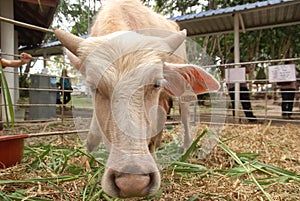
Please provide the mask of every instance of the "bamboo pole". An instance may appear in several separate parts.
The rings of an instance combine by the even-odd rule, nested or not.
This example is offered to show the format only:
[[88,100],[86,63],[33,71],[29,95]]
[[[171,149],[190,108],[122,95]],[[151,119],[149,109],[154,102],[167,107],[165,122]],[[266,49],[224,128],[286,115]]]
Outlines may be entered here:
[[35,133],[31,134],[27,134],[27,137],[38,137],[47,136],[58,135],[73,134],[83,133],[87,133],[90,131],[87,129],[83,130],[79,130],[67,131],[59,131],[49,132]]
[[49,29],[33,25],[26,23],[21,22],[10,19],[0,16],[0,21],[6,22],[12,24],[23,27],[30,29],[31,29],[43,32],[50,33],[54,33],[54,30]]

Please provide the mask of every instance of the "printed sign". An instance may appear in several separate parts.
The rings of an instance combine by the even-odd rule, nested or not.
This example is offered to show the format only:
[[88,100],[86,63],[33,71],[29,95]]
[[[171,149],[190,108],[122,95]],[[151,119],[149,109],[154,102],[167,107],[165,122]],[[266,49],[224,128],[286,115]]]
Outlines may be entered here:
[[244,67],[240,67],[242,68],[231,68],[225,69],[225,75],[226,83],[245,83],[246,81],[246,71]]
[[287,82],[296,81],[296,75],[295,68],[295,64],[286,64],[288,65],[283,65],[269,66],[269,81],[270,83],[275,82]]

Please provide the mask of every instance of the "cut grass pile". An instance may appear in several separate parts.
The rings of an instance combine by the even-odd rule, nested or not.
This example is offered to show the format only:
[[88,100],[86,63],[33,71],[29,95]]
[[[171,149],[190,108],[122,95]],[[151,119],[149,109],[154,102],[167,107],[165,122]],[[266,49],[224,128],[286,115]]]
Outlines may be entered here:
[[[162,183],[160,191],[153,197],[132,200],[214,200],[278,200],[293,201],[300,200],[300,140],[299,136],[300,130],[298,125],[288,124],[280,126],[274,126],[269,125],[243,125],[225,126],[220,137],[218,144],[206,158],[200,160],[201,152],[201,146],[205,137],[214,138],[214,135],[205,129],[205,125],[199,125],[201,130],[194,142],[184,155],[161,170]],[[34,200],[38,201],[51,200],[84,200],[88,201],[99,200],[121,200],[111,198],[102,191],[100,183],[104,168],[103,162],[86,153],[85,149],[76,135],[69,135],[62,138],[57,136],[53,137],[29,138],[27,140],[22,163],[10,168],[0,170],[0,200]],[[58,123],[31,126],[36,133],[39,127],[45,132],[64,128],[69,129],[73,127],[71,122],[65,122],[64,124]],[[176,134],[180,129],[175,127],[170,130],[165,130],[165,136]]]

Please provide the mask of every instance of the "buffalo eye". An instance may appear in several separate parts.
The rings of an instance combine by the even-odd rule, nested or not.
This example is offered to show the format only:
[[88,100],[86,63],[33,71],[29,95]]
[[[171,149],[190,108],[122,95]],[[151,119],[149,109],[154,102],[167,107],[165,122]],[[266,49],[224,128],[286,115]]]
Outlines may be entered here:
[[155,82],[153,86],[155,87],[153,88],[160,88],[161,86],[161,84],[159,80],[155,81]]

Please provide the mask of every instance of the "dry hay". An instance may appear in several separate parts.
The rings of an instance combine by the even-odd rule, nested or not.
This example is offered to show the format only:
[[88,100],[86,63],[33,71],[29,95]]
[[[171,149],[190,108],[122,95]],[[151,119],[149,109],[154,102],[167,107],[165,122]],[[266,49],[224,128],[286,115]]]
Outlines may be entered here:
[[[256,124],[254,125],[228,125],[224,128],[224,132],[220,139],[225,140],[229,140],[225,143],[236,153],[255,153],[260,154],[257,158],[257,160],[266,164],[271,165],[291,171],[300,175],[300,137],[299,139],[300,127],[296,124],[289,124],[273,126]],[[163,181],[167,181],[171,184],[163,186],[164,191],[163,196],[160,200],[172,200],[173,197],[177,200],[187,200],[193,197],[197,200],[267,200],[255,184],[250,184],[244,181],[252,181],[248,175],[243,175],[242,177],[232,178],[219,173],[198,175],[191,173],[184,175],[173,173],[172,177],[169,177],[172,172],[164,175]],[[295,181],[280,181],[280,178],[274,177],[274,182],[264,188],[268,192],[273,200],[295,200],[300,200],[300,184]],[[219,147],[215,147],[212,153],[203,160],[198,160],[190,157],[189,162],[202,164],[209,169],[232,169],[235,163],[233,159]],[[262,178],[267,176],[260,173],[255,173],[255,178]]]
[[[197,150],[186,162],[206,166],[207,171],[182,173],[176,171],[175,166],[170,166],[162,171],[162,188],[160,193],[151,200],[203,200],[207,201],[212,200],[232,200],[236,201],[253,200],[268,200],[262,192],[252,181],[249,175],[245,174],[235,177],[230,177],[226,173],[216,170],[232,170],[236,165],[234,159],[217,145],[210,154],[205,159],[199,159]],[[221,138],[230,149],[236,153],[256,153],[260,155],[255,158],[260,162],[285,169],[300,175],[300,140],[299,136],[300,130],[299,126],[295,124],[270,125],[254,124],[247,125],[226,125],[223,130]],[[37,197],[52,200],[82,200],[82,195],[89,179],[91,178],[89,165],[81,164],[85,155],[78,153],[71,156],[67,167],[80,167],[81,174],[87,173],[85,177],[70,179],[70,181],[54,180],[46,182],[42,181],[21,183],[12,183],[0,185],[0,199],[1,193],[10,194],[14,192],[23,192],[24,200],[31,197]],[[56,173],[50,167],[36,168],[28,165],[37,159],[26,157],[26,161],[21,164],[4,170],[0,170],[0,180],[23,180],[31,178],[57,178],[70,175],[68,171],[59,169]],[[263,185],[264,190],[269,193],[272,199],[277,201],[292,201],[300,200],[300,185],[299,181],[291,180],[286,180],[282,177],[274,176],[274,179],[267,185]],[[80,141],[76,135],[69,135],[62,138],[57,136],[53,137],[33,138],[27,139],[27,145],[48,144],[61,147],[68,147],[74,150],[81,146]],[[74,129],[73,123],[69,122],[61,123],[57,122],[50,124],[36,124],[30,128],[26,128],[29,132],[31,128],[35,132],[42,129],[44,132],[62,129]],[[256,170],[253,174],[257,179],[270,177],[265,174]],[[178,131],[175,127],[173,130],[166,130],[167,135]],[[109,200],[103,193],[100,200]],[[46,164],[50,161],[43,161],[39,164]],[[97,177],[97,182],[101,179]]]

